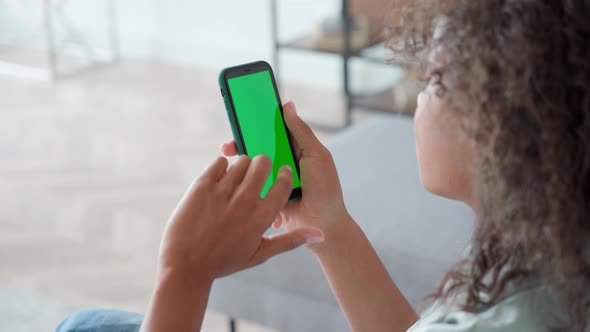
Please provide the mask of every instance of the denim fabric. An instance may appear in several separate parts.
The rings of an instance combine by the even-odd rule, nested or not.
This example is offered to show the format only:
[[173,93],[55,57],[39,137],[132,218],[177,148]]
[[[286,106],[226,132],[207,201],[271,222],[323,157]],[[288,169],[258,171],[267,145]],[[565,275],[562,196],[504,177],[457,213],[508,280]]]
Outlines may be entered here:
[[143,319],[143,315],[136,313],[110,309],[85,309],[76,312],[65,318],[56,328],[55,332],[138,332],[140,328]]

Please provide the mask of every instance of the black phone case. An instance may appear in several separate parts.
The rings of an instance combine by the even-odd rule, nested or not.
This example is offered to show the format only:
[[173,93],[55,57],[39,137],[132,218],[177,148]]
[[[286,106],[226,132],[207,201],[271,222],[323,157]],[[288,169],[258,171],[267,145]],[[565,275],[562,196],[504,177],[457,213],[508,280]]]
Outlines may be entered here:
[[[288,129],[284,123],[283,108],[276,84],[272,67],[265,61],[257,61],[253,62],[226,68],[221,71],[218,78],[218,82],[224,102],[226,111],[230,124],[233,136],[239,155],[247,154],[240,127],[229,91],[227,84],[227,76],[231,73],[244,73],[244,75],[256,68],[264,67],[264,69],[269,70],[278,101],[280,110],[283,117],[283,122],[288,133]],[[293,145],[290,135],[288,136],[289,142],[299,177],[301,181],[298,161],[294,152]],[[301,197],[301,187],[293,189],[289,200],[292,200]]]

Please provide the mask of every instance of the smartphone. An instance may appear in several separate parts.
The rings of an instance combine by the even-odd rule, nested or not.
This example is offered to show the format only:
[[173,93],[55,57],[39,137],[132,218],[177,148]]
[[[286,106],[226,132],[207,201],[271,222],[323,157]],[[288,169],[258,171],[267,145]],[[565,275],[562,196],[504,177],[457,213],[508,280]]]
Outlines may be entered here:
[[219,85],[239,155],[245,154],[252,158],[260,154],[268,156],[272,161],[272,170],[263,187],[260,197],[264,198],[276,179],[280,168],[285,165],[289,165],[293,172],[293,185],[290,200],[296,199],[301,197],[300,171],[290,136],[284,120],[282,105],[271,66],[264,60],[223,69],[219,74]]

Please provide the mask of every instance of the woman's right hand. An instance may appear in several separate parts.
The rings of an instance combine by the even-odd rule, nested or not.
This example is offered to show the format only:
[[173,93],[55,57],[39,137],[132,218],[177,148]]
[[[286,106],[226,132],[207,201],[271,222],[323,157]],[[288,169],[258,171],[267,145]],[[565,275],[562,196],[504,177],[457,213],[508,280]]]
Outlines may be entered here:
[[[307,124],[297,115],[294,103],[290,101],[284,105],[284,118],[293,139],[295,153],[299,163],[302,194],[302,198],[288,203],[281,212],[273,226],[278,227],[282,224],[288,231],[303,226],[309,226],[321,229],[328,238],[333,227],[337,227],[339,222],[343,222],[350,217],[345,207],[341,187],[337,173],[331,154],[321,143]],[[236,143],[232,141],[222,145],[221,149],[224,155],[229,157],[237,155]]]

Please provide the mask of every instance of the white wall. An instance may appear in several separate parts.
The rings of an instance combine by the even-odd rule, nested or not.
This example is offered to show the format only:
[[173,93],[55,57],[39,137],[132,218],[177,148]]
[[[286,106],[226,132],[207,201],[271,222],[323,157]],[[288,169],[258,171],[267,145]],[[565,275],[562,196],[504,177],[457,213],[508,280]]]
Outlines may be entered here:
[[[145,58],[185,65],[196,65],[218,70],[227,66],[259,59],[272,60],[270,0],[220,0],[214,1],[192,0],[113,0],[116,4],[121,55],[125,57]],[[285,80],[317,86],[339,88],[341,84],[341,63],[337,57],[287,51],[281,54],[281,72]],[[307,31],[323,18],[339,13],[340,0],[278,0],[280,12],[281,37],[288,39]],[[30,45],[40,45],[40,35],[21,22],[37,20],[40,16],[38,0],[5,0],[0,3],[0,39]],[[93,45],[105,47],[106,43],[106,0],[71,0],[67,2],[66,15],[85,37],[91,40]],[[359,86],[379,85],[392,74],[386,68],[357,65],[354,71],[359,73],[353,85]],[[56,14],[57,29],[63,34],[61,21]]]

